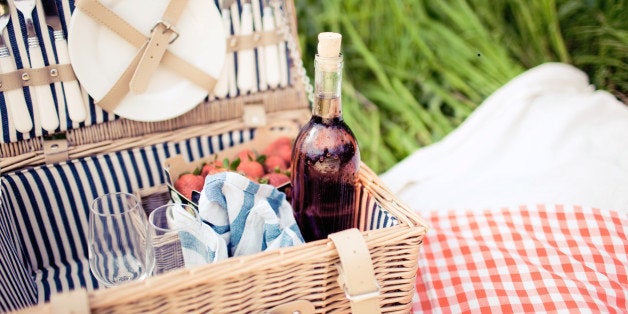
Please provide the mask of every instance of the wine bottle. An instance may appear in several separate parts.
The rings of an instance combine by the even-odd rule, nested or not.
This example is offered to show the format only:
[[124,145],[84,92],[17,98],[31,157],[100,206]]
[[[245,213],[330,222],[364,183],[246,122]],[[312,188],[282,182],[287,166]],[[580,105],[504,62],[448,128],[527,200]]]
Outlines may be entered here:
[[357,203],[357,185],[360,156],[358,144],[354,134],[342,118],[341,89],[343,58],[340,53],[341,35],[336,33],[320,33],[317,53],[315,57],[315,102],[313,106],[311,119],[301,129],[297,137],[293,148],[291,177],[292,187],[292,204],[297,222],[306,241],[310,241],[327,238],[328,234],[354,227],[357,223],[356,207]]

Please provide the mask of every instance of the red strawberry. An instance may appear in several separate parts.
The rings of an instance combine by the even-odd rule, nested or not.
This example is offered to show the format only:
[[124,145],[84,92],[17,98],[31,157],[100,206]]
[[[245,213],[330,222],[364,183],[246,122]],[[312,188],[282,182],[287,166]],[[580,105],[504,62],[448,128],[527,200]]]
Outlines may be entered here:
[[241,162],[245,162],[254,161],[256,158],[256,154],[255,156],[254,152],[249,149],[243,149],[235,156],[238,158],[240,158]]
[[261,182],[266,182],[271,185],[278,187],[285,184],[290,182],[290,179],[286,174],[282,173],[278,173],[274,172],[276,173],[269,173],[263,176],[261,180]]
[[226,171],[226,169],[217,167],[215,164],[205,164],[202,169],[201,172],[201,176],[204,177],[209,176],[207,175],[212,175],[217,173]]
[[288,165],[281,157],[274,155],[267,157],[264,163],[268,172],[275,172],[277,168],[281,171],[283,171],[287,170],[287,165]]
[[278,147],[276,153],[274,154],[280,157],[288,164],[290,164],[291,160],[292,152],[292,148],[289,146],[287,145],[283,145]]
[[174,188],[185,197],[191,201],[192,195],[192,191],[196,190],[197,191],[201,191],[204,185],[205,180],[203,176],[187,173],[182,175],[176,180],[174,184]]
[[280,137],[278,138],[272,142],[264,149],[263,154],[268,156],[273,155],[275,155],[277,150],[282,146],[286,146],[291,147],[291,139],[288,137]]
[[236,170],[242,173],[246,176],[253,181],[257,182],[258,179],[264,175],[264,169],[262,165],[258,162],[254,161],[250,161],[246,162],[241,162],[238,166]]

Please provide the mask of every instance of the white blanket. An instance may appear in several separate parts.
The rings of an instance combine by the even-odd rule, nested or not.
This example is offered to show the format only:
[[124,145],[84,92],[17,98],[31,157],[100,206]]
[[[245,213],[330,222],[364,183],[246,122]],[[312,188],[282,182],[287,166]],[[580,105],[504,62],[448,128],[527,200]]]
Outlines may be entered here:
[[594,90],[584,73],[570,65],[555,63],[548,63],[532,69],[515,78],[484,101],[465,122],[441,141],[417,151],[382,175],[383,180],[401,200],[417,211],[455,209],[459,210],[541,203],[556,204],[574,204],[609,209],[628,211],[628,107],[607,92]]

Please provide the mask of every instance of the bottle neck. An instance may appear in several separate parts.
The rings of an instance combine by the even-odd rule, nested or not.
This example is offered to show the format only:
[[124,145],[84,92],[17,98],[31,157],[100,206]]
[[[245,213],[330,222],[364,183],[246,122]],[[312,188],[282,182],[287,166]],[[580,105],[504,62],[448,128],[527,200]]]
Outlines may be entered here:
[[312,114],[320,117],[324,119],[342,118],[341,88],[343,60],[342,55],[335,57],[322,57],[316,54],[315,61],[315,101]]

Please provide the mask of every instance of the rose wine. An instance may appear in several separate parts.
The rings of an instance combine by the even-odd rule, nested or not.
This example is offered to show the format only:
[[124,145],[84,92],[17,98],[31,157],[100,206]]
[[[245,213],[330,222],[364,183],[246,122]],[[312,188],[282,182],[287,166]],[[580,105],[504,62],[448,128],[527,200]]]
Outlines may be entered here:
[[292,205],[295,211],[295,216],[305,240],[310,241],[327,238],[329,234],[356,226],[356,188],[360,157],[358,144],[353,133],[343,120],[340,88],[343,59],[339,52],[339,41],[338,51],[326,54],[321,53],[321,42],[315,61],[315,75],[316,97],[310,121],[301,129],[293,148],[291,177],[292,185]]

